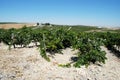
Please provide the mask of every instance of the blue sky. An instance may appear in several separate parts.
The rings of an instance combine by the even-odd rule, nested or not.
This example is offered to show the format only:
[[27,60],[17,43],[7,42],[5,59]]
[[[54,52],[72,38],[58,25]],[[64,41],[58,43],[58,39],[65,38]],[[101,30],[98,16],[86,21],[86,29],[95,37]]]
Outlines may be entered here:
[[56,24],[63,24],[80,25],[88,25],[105,26],[110,26],[114,27],[119,26],[120,28],[120,0],[0,0],[0,22],[42,22],[40,23],[48,22]]

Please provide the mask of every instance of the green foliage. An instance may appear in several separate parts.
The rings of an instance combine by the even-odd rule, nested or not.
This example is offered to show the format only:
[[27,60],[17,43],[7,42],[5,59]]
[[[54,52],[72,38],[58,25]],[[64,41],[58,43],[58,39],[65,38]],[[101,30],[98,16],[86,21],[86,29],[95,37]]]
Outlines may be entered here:
[[46,46],[45,41],[46,39],[44,33],[42,37],[44,39],[40,41],[40,55],[45,59],[48,61],[50,61],[49,57],[46,55]]
[[71,67],[71,64],[69,63],[65,64],[60,64],[57,66],[61,67],[65,67],[63,68],[67,67],[67,68]]
[[[77,59],[74,64],[75,67],[79,67],[83,65],[89,66],[88,65],[91,63],[97,63],[95,62],[105,63],[106,58],[107,59],[105,55],[106,55],[104,51],[101,51],[101,50],[100,46],[104,45],[108,46],[112,46],[115,45],[120,46],[120,33],[113,33],[107,32],[109,33],[95,32],[91,33],[85,32],[80,32],[74,29],[76,27],[68,27],[70,26],[62,27],[54,27],[46,28],[46,27],[34,29],[32,28],[27,28],[25,25],[23,28],[19,29],[7,29],[9,30],[0,29],[0,42],[2,42],[10,46],[11,48],[12,44],[15,48],[15,45],[27,46],[28,45],[32,42],[35,42],[38,47],[39,47],[40,55],[45,59],[48,61],[50,61],[50,60],[46,53],[48,52],[53,53],[61,53],[61,50],[67,48],[71,48],[79,50],[79,51],[77,54]],[[58,66],[65,67],[69,67],[72,65],[69,63],[67,64],[61,64]],[[37,42],[41,43],[39,44],[41,45],[37,45]],[[79,31],[79,28],[78,29]]]
[[4,29],[0,29],[0,42],[2,42],[4,37],[5,30]]
[[105,56],[105,52],[101,51],[101,48],[100,47],[102,43],[99,39],[92,37],[90,33],[90,36],[88,33],[87,35],[84,33],[82,33],[81,37],[79,36],[80,37],[76,46],[74,46],[78,49],[79,49],[78,55],[78,59],[76,63],[73,65],[76,67],[81,67],[79,66],[84,65],[88,66],[91,62],[94,63],[98,61],[99,62],[105,63],[105,59],[107,59]]
[[8,45],[9,45],[9,48],[10,50],[13,43],[13,39],[12,39],[14,34],[16,31],[16,29],[12,28],[7,30],[3,30],[2,34],[1,32],[1,36],[2,42]]

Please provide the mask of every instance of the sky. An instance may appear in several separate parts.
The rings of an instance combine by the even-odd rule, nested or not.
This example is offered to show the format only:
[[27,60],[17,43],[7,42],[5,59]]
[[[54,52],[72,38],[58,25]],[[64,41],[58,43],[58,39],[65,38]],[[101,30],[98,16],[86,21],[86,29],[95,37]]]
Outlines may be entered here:
[[84,25],[101,26],[118,27],[120,27],[120,0],[0,0],[0,22],[38,22],[43,23],[48,22],[54,24],[58,24],[75,25]]

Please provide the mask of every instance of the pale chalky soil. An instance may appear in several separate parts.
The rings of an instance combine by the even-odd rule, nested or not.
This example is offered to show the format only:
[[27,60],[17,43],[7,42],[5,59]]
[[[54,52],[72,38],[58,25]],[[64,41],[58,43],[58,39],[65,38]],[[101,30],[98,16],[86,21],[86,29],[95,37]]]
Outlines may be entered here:
[[72,68],[66,68],[58,67],[58,64],[65,63],[71,62],[70,61],[70,57],[73,56],[74,56],[75,51],[70,51],[72,50],[68,48],[64,50],[63,51],[64,54],[58,54],[54,55],[54,58],[51,58],[51,62],[48,62],[41,57],[39,51],[36,47],[32,48],[25,48],[13,49],[10,51],[9,51],[7,46],[3,44],[0,44],[0,80],[120,80],[120,72],[119,74],[120,68],[120,59],[119,59],[111,53],[104,47],[101,48],[107,52],[107,57],[106,64],[96,65],[91,64],[88,68],[86,68],[83,66],[80,68],[76,68],[70,67]]

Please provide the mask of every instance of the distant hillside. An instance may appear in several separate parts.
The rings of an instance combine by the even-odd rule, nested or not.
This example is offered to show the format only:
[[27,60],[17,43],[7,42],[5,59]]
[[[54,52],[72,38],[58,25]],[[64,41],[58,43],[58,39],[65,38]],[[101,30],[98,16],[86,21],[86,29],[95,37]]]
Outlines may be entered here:
[[33,26],[35,24],[33,23],[23,23],[11,22],[0,22],[0,28],[8,29],[13,28],[21,28],[26,25],[28,27]]
[[16,22],[0,22],[0,24],[19,24]]
[[52,27],[56,28],[60,27],[59,28],[63,27],[67,29],[67,28],[71,27],[71,30],[73,30],[77,32],[82,31],[97,30],[99,29],[100,30],[97,26],[91,26],[79,25],[60,25],[52,24],[51,23]]

